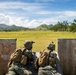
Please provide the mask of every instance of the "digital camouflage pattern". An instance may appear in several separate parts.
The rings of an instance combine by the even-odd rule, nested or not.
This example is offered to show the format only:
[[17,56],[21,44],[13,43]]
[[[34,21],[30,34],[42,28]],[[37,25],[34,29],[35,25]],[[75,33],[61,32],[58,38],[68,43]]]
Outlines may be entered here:
[[32,60],[32,56],[31,52],[30,52],[32,48],[32,44],[35,42],[29,40],[27,41],[25,41],[24,46],[24,48],[21,48],[14,51],[14,52],[10,57],[10,59],[8,63],[8,67],[9,67],[7,75],[16,75],[14,74],[19,75],[32,75],[32,72],[25,66],[28,64],[30,64],[30,60]]
[[8,74],[5,75],[18,75],[13,71],[9,71]]
[[22,50],[21,49],[17,49],[16,51],[11,54],[8,64],[8,67],[10,67],[12,63],[16,62],[20,62],[21,60],[22,54]]
[[47,49],[51,50],[52,51],[56,50],[55,49],[55,45],[54,42],[52,42],[47,45]]
[[40,55],[36,60],[34,64],[36,69],[38,69],[38,75],[61,75],[61,74],[57,72],[56,67],[58,62],[57,55],[57,54],[52,51],[55,50],[55,44],[52,42],[48,44],[47,49],[44,50],[40,52],[41,54]]
[[58,62],[57,54],[54,52],[50,52],[49,57],[49,65],[53,67],[54,68],[55,68]]
[[28,60],[27,56],[22,55],[21,61],[20,62],[21,64],[26,65],[27,63],[27,58]]
[[41,52],[39,59],[38,57],[38,65],[41,67],[43,67],[49,64],[48,61],[49,63],[49,58],[50,50],[46,50],[48,49],[44,50]]
[[57,61],[58,61],[57,56],[57,54],[53,52],[49,51],[51,50],[46,49],[44,51],[43,49],[43,53],[42,51],[39,57],[40,58],[37,58],[34,64],[35,66],[35,68],[41,67],[45,67],[45,66],[49,65],[53,67],[56,67]]
[[56,71],[53,67],[49,66],[44,66],[46,67],[40,67],[39,70],[38,75],[62,75]]
[[32,75],[32,72],[28,70],[27,69],[25,66],[27,63],[27,57],[23,55],[22,54],[21,56],[22,52],[19,48],[19,50],[16,50],[14,54],[11,54],[13,55],[9,58],[11,58],[8,65],[9,65],[8,74],[11,75],[9,74],[13,74],[16,75],[14,74],[23,75]]
[[13,74],[16,75],[14,74],[19,75],[32,75],[32,72],[28,70],[26,70],[28,69],[19,63],[15,63],[13,64],[12,65],[8,70],[8,75],[11,74]]

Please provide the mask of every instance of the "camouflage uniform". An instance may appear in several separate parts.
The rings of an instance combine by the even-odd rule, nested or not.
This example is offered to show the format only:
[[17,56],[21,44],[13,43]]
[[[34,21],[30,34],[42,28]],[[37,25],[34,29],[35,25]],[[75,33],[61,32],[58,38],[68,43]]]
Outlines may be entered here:
[[53,67],[49,66],[44,66],[46,67],[40,67],[39,70],[38,75],[62,75],[56,71]]
[[32,75],[32,72],[29,70],[28,69],[26,66],[30,61],[31,60],[33,59],[31,58],[32,56],[31,52],[30,52],[32,48],[32,44],[35,42],[28,40],[26,42],[25,40],[24,46],[25,47],[21,49],[17,49],[11,56],[8,64],[9,67],[7,75]]
[[[45,52],[46,51],[46,53],[50,50],[49,54],[48,54],[49,57],[43,61],[44,63],[43,64],[39,64],[39,58],[41,58],[42,56],[39,57],[39,58],[37,58],[34,64],[35,64],[35,68],[38,69],[38,75],[62,75],[61,74],[57,72],[57,70],[56,70],[56,65],[57,65],[58,59],[57,59],[57,54],[52,51],[55,50],[55,44],[53,42],[52,43],[48,44],[47,49],[44,50],[44,51],[40,52],[41,54],[40,55],[43,54],[43,52]],[[46,62],[46,65],[45,65]],[[44,54],[44,55],[46,55]],[[44,57],[44,56],[43,56]],[[40,62],[41,62],[41,61]]]

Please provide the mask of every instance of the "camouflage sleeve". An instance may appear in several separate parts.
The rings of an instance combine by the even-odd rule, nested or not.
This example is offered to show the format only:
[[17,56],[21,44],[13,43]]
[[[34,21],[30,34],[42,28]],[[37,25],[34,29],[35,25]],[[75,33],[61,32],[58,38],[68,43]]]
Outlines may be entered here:
[[28,64],[27,63],[27,56],[22,55],[22,57],[20,63],[24,65]]
[[56,67],[58,61],[57,54],[55,53],[50,53],[49,61],[49,65],[53,67]]
[[39,68],[38,63],[38,59],[40,58],[37,58],[34,63],[35,70],[36,69],[38,69]]
[[27,56],[29,60],[33,61],[34,60],[33,57],[32,52],[25,52],[24,55]]

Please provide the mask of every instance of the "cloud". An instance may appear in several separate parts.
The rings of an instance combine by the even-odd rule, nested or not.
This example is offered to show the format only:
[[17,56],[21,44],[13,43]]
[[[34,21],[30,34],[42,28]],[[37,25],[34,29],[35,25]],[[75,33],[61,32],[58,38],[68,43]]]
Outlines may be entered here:
[[38,11],[40,12],[36,12],[36,14],[40,14],[44,15],[47,14],[51,14],[51,12],[49,11]]
[[38,14],[45,15],[48,14],[61,14],[63,12],[59,11],[39,11],[35,13]]
[[[43,3],[29,3],[17,2],[0,2],[0,8],[11,9],[27,9],[27,7],[33,8],[37,8],[35,7],[39,8],[37,7],[41,8],[41,6],[49,5],[46,3],[41,4]],[[30,8],[30,10],[31,10],[31,9]]]
[[[51,12],[46,12],[47,13],[46,15],[48,14],[49,17],[46,18],[46,17],[44,17],[42,16],[43,17],[33,18],[31,20],[25,16],[24,17],[21,17],[21,16],[11,16],[11,15],[5,15],[6,14],[0,13],[0,23],[4,23],[4,24],[12,25],[14,24],[18,26],[29,27],[29,28],[33,28],[38,26],[44,23],[46,24],[54,24],[57,23],[59,21],[61,22],[61,21],[65,21],[66,19],[67,21],[73,21],[76,18],[76,11],[54,11],[53,12],[51,11]],[[42,13],[41,13],[42,14]],[[49,14],[48,13],[49,13]]]
[[10,25],[14,24],[18,26],[28,27],[31,28],[36,27],[43,23],[50,24],[54,24],[58,22],[59,21],[69,20],[70,21],[76,18],[76,11],[67,11],[69,10],[65,11],[51,11],[51,9],[47,9],[49,5],[46,3],[41,3],[43,4],[39,3],[28,3],[14,2],[1,2],[0,5],[0,23],[2,23]]
[[74,17],[75,16],[76,18],[76,11],[65,11],[64,14],[65,16],[70,17]]
[[32,28],[37,27],[39,24],[40,26],[40,23],[33,19],[34,20],[24,19],[24,16],[23,18],[21,17],[15,17],[7,15],[0,13],[0,23],[3,24],[11,25],[16,24],[14,25],[20,26]]
[[[45,3],[41,4],[43,3],[30,3],[16,2],[0,2],[0,11],[5,12],[6,14],[6,10],[8,12],[10,12],[10,9],[12,14],[15,12],[20,13],[20,12],[24,12],[28,14],[29,13],[35,13],[39,11],[43,10],[43,8],[44,8],[49,4]],[[18,15],[18,14],[17,13],[17,15]]]
[[45,3],[54,2],[62,2],[67,1],[65,2],[70,1],[72,0],[35,0],[35,2],[41,2]]
[[54,18],[52,17],[49,18],[42,19],[38,20],[43,23],[41,24],[53,24],[58,22],[57,18],[56,20],[54,16]]
[[35,0],[35,2],[51,2],[56,0]]
[[26,25],[27,27],[30,26],[28,27],[33,28],[39,26],[40,24],[41,23],[37,22],[37,20],[33,20],[29,21]]
[[8,16],[3,15],[5,14],[0,13],[0,23],[8,24],[10,20],[10,17]]
[[18,9],[21,8],[19,9],[25,8],[23,7],[28,5],[28,3],[15,2],[0,2],[0,8],[9,9]]
[[58,16],[71,17],[76,17],[76,11],[40,11],[36,12],[36,14],[47,15],[52,15],[50,16],[54,15],[52,16]]

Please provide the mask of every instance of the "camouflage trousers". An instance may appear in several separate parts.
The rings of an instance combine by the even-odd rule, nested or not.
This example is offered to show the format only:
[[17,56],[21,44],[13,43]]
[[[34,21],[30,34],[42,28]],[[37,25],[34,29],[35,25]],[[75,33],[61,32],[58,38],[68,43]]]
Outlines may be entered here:
[[45,66],[47,67],[40,67],[38,73],[38,75],[63,75],[59,73],[55,70],[55,69],[50,66]]
[[26,69],[28,68],[26,68],[22,65],[19,63],[14,63],[16,64],[12,64],[10,68],[9,67],[7,75],[32,75],[32,72],[28,70]]

